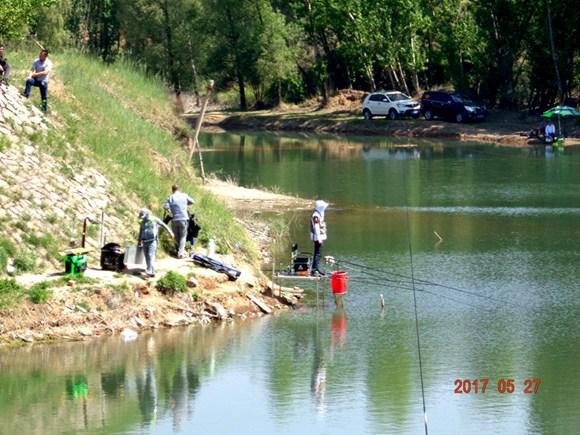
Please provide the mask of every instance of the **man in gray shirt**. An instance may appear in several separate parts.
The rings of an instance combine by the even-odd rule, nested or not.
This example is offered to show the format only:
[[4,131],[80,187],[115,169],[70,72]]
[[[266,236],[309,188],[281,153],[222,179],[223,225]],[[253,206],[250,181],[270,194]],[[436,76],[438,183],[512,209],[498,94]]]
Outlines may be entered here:
[[172,194],[164,205],[164,209],[170,210],[172,217],[172,228],[175,238],[176,246],[176,250],[178,258],[185,258],[185,246],[189,219],[187,207],[195,202],[189,195],[180,191],[178,185],[172,185]]
[[30,74],[26,81],[24,95],[27,99],[30,95],[31,89],[34,86],[40,89],[42,104],[42,110],[46,113],[48,109],[47,103],[49,75],[52,69],[52,63],[48,58],[48,50],[44,49],[40,53],[38,58],[33,62]]

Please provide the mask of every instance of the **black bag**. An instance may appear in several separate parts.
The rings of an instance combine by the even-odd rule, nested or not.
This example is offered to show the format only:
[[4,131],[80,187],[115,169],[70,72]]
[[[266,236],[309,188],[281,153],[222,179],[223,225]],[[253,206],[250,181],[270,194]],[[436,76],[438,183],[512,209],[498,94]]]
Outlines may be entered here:
[[166,225],[170,223],[172,219],[173,219],[171,215],[167,214],[166,213],[163,219],[163,221]]
[[121,271],[126,267],[124,263],[124,251],[119,244],[115,243],[108,243],[102,247],[101,252],[100,262],[102,270]]
[[190,216],[188,224],[188,228],[186,240],[193,244],[193,240],[198,237],[201,228],[197,223],[195,219],[195,215],[192,213]]

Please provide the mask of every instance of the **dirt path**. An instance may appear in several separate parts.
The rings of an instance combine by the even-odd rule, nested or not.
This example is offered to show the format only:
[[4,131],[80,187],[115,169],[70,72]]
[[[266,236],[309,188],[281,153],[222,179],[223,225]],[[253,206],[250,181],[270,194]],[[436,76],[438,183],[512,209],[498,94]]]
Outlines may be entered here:
[[282,211],[299,208],[308,208],[312,206],[312,201],[305,199],[267,191],[258,189],[241,187],[232,182],[225,181],[214,178],[210,178],[205,187],[216,196],[224,201],[231,209],[238,210],[259,212],[276,210]]

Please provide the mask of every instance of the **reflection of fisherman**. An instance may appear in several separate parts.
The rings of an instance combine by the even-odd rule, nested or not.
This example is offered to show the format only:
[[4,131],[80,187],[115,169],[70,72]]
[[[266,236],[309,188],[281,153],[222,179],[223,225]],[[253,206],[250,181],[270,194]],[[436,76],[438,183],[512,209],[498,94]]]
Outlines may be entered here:
[[317,323],[314,330],[314,353],[313,368],[311,380],[311,391],[312,397],[316,405],[317,411],[322,415],[325,411],[325,400],[326,378],[326,364],[319,331]]
[[311,276],[324,275],[324,273],[318,270],[323,242],[327,239],[325,217],[325,211],[329,204],[322,200],[317,200],[315,203],[315,210],[314,210],[310,220],[310,237],[314,244],[314,249],[311,270]]

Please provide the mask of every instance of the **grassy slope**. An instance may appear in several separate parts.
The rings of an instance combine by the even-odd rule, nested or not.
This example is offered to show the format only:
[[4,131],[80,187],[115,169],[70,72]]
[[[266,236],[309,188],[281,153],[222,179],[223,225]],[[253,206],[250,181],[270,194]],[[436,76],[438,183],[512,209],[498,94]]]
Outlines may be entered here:
[[[124,189],[133,193],[148,207],[159,215],[173,183],[179,184],[183,191],[190,193],[196,200],[195,210],[202,227],[201,239],[215,238],[222,252],[240,242],[251,258],[255,258],[255,251],[241,227],[234,222],[232,213],[215,200],[210,194],[201,189],[183,145],[174,139],[176,134],[186,130],[186,125],[173,112],[169,96],[162,82],[123,62],[107,66],[96,60],[72,51],[51,54],[54,65],[49,92],[49,105],[53,118],[64,125],[61,133],[69,142],[84,151],[77,155],[68,152],[67,158],[71,164],[94,164],[108,176],[121,179]],[[34,52],[11,53],[10,59],[14,69],[12,84],[18,86],[23,83],[31,61],[36,56]],[[58,138],[53,139],[48,151],[63,156],[58,144]],[[35,88],[31,102],[36,105],[39,101],[38,92]],[[136,224],[132,217],[129,213],[128,225]]]

